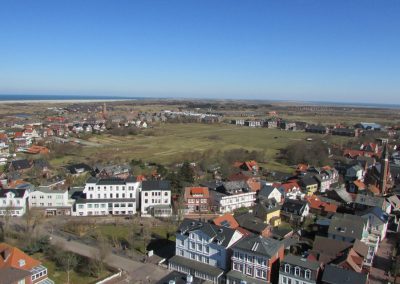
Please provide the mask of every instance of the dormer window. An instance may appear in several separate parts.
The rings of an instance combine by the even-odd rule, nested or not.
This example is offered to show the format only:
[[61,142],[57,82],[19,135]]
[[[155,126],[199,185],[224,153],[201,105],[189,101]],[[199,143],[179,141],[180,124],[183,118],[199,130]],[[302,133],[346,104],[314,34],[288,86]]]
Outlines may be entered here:
[[285,265],[285,272],[288,273],[290,272],[290,265],[286,264]]
[[195,234],[194,233],[190,233],[190,239],[194,239],[193,240],[195,239]]
[[295,276],[300,276],[300,268],[299,267],[295,267]]
[[305,272],[305,277],[306,279],[310,279],[311,277],[311,271],[307,269]]
[[20,259],[18,262],[20,268],[21,267],[25,266],[25,264],[26,264],[24,259]]

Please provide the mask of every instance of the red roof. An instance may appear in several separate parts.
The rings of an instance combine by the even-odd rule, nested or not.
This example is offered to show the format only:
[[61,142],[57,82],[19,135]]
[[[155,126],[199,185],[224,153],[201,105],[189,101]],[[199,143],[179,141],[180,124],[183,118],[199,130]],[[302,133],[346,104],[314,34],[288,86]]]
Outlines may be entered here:
[[296,171],[303,172],[307,171],[309,167],[309,165],[307,164],[298,164],[296,170]]
[[328,202],[324,202],[320,200],[317,196],[314,195],[307,198],[306,198],[309,204],[310,204],[310,208],[327,212],[335,213],[337,210],[338,206],[334,204],[332,204]]
[[206,187],[186,187],[185,190],[185,198],[195,197],[195,195],[200,195],[205,198],[208,198],[209,196],[209,189]]
[[[0,243],[0,268],[10,268],[10,267],[18,269],[26,270],[30,270],[35,267],[40,266],[41,262],[29,256],[17,248],[9,245],[5,243]],[[23,260],[24,262],[19,261]]]
[[141,181],[147,180],[145,179],[147,178],[143,175],[138,175],[136,178],[136,180],[140,182]]
[[227,213],[214,219],[213,222],[215,225],[222,226],[227,226],[224,224],[227,224],[229,228],[234,229],[238,228],[239,226],[238,222],[235,219],[232,214]]
[[15,138],[20,137],[24,136],[23,135],[23,132],[15,132],[14,136]]
[[291,192],[294,188],[298,188],[299,189],[300,187],[296,180],[292,180],[288,182],[286,182],[281,184],[280,187],[284,188],[284,191],[287,192]]

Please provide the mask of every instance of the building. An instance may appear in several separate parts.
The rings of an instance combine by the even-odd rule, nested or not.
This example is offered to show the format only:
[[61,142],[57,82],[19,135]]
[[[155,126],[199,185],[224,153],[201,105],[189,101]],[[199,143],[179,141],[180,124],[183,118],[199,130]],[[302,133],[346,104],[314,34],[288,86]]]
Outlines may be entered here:
[[264,185],[261,189],[258,194],[258,198],[261,199],[273,200],[277,203],[281,203],[281,202],[283,199],[283,195],[281,191],[276,187],[271,185]]
[[184,198],[186,213],[197,213],[208,212],[210,209],[210,203],[211,205],[209,190],[207,187],[186,187],[185,189]]
[[273,273],[276,272],[279,264],[279,260],[283,258],[284,254],[284,246],[282,242],[271,238],[265,238],[261,236],[256,236],[254,235],[243,238],[232,247],[232,251],[233,251],[231,259],[232,263],[231,267],[231,271],[226,274],[226,283],[229,284],[252,283],[258,284],[265,283],[272,283],[273,279]]
[[326,265],[324,269],[321,281],[322,284],[367,284],[368,282],[368,275],[363,273],[359,273],[333,265]]
[[385,240],[388,227],[389,219],[389,215],[380,208],[378,207],[370,207],[370,208],[364,211],[365,212],[360,212],[359,214],[362,218],[370,220],[369,221],[369,226],[368,231],[369,229],[370,234],[373,234],[379,237],[379,241]]
[[120,215],[131,215],[136,214],[138,206],[139,191],[140,183],[133,177],[128,177],[127,179],[111,178],[101,179],[90,177],[87,181],[84,189],[81,195],[76,199],[75,206],[74,215],[79,216]]
[[293,255],[290,254],[285,257],[281,263],[279,273],[279,284],[293,284],[297,283],[306,284],[314,284],[318,283],[319,278],[321,270],[320,263],[316,261],[310,260]]
[[163,180],[151,180],[149,181],[142,181],[140,199],[140,211],[142,216],[168,217],[172,215],[171,199],[171,195],[170,182]]
[[29,256],[17,248],[12,246],[5,243],[0,243],[0,283],[14,284],[19,284],[23,283],[30,284],[55,284],[52,280],[48,278],[47,272],[48,274],[47,268],[42,265],[41,262]]
[[0,216],[17,216],[19,217],[24,215],[26,211],[28,194],[28,191],[24,189],[0,189]]
[[310,175],[305,175],[305,176],[301,178],[299,182],[302,189],[305,194],[309,196],[313,195],[318,189],[319,188],[317,180],[314,176]]
[[68,192],[67,190],[55,190],[43,188],[39,188],[29,194],[29,209],[39,210],[43,212],[46,216],[67,215],[72,215],[72,209],[74,200],[69,199]]
[[304,219],[309,213],[310,208],[308,203],[304,200],[286,199],[282,206],[281,211],[281,216],[284,220],[296,223],[301,223]]
[[229,261],[230,255],[228,249],[234,245],[238,241],[242,238],[242,234],[238,231],[227,227],[217,226],[210,223],[188,219],[184,219],[178,229],[176,236],[176,255],[169,260],[169,269],[178,271],[214,283],[219,283],[224,273],[229,267]]
[[246,182],[244,181],[228,181],[230,182],[225,182],[221,185],[217,187],[216,191],[212,190],[210,192],[214,208],[215,208],[221,213],[227,213],[232,212],[237,209],[244,207],[250,207],[254,205],[256,198],[256,192],[250,190]]

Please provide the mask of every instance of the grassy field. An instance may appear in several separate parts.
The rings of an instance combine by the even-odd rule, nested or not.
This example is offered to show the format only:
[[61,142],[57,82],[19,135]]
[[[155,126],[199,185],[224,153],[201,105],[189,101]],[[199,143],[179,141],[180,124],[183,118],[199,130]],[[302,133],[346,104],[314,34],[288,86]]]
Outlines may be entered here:
[[[53,261],[49,261],[42,253],[35,253],[32,257],[41,261],[44,266],[48,269],[48,277],[53,280],[56,284],[60,284],[67,283],[67,273],[64,271],[56,267],[56,265]],[[99,278],[90,277],[79,274],[74,271],[70,272],[70,284],[82,284],[95,283],[99,280],[107,277],[112,274],[112,272],[105,270],[100,276]]]
[[276,156],[281,149],[292,143],[310,136],[301,132],[288,132],[274,129],[238,127],[231,125],[220,125],[215,124],[211,125],[199,124],[165,124],[161,126],[150,130],[151,135],[143,135],[118,137],[105,134],[91,137],[89,141],[99,143],[103,146],[101,147],[85,147],[80,154],[74,157],[68,157],[54,161],[57,164],[71,160],[68,158],[83,160],[89,159],[95,162],[104,161],[115,161],[120,162],[129,161],[133,159],[142,159],[146,161],[152,161],[164,164],[169,164],[177,162],[181,162],[186,154],[196,152],[203,152],[210,149],[223,151],[231,149],[242,148],[249,150],[254,150],[263,151],[267,158],[267,167],[273,170],[290,171],[288,167],[275,161]]
[[[191,157],[190,153],[200,153],[209,150],[218,150],[222,151],[241,148],[265,152],[266,162],[264,166],[268,169],[290,173],[293,169],[275,159],[281,150],[291,144],[309,137],[321,138],[323,136],[300,132],[294,132],[275,129],[240,127],[232,125],[222,124],[164,124],[156,128],[147,130],[142,134],[131,136],[113,136],[106,134],[93,136],[88,140],[102,145],[98,147],[83,147],[80,153],[51,161],[55,165],[61,165],[68,162],[89,161],[96,163],[117,162],[128,162],[134,159],[156,162],[166,165],[182,161]],[[339,144],[346,142],[350,138],[342,137],[328,136],[324,139]]]

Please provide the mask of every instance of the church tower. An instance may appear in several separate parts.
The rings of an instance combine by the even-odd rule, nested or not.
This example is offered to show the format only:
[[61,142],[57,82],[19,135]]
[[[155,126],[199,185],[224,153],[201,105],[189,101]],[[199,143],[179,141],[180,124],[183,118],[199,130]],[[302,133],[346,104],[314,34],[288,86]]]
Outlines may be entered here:
[[386,139],[382,141],[383,143],[383,149],[380,161],[381,167],[379,182],[379,188],[381,192],[382,195],[386,195],[388,187],[388,182],[390,177],[389,158],[388,143],[387,139]]

